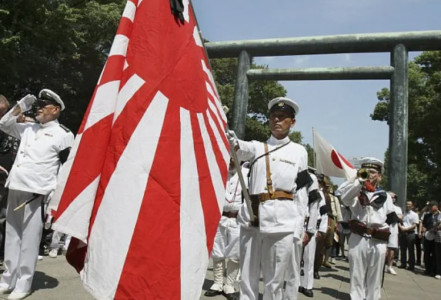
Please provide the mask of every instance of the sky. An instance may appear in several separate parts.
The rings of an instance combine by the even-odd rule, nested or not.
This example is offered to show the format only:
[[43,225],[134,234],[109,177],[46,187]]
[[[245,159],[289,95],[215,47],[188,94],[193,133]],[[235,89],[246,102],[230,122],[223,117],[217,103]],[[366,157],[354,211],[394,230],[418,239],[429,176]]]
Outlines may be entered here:
[[[192,2],[200,30],[204,38],[212,42],[242,40],[296,37],[322,36],[348,34],[441,30],[441,0],[265,0],[193,0]],[[347,158],[371,156],[384,160],[384,155],[388,146],[389,128],[386,122],[372,121],[370,116],[377,102],[377,91],[390,87],[389,80],[331,80],[329,81],[280,81],[287,91],[287,96],[295,100],[300,107],[295,130],[300,131],[303,137],[303,143],[313,144],[312,132],[313,128],[340,153]],[[292,68],[378,66],[390,66],[390,53],[372,53],[370,54],[349,54],[313,55],[255,58],[254,62],[261,65],[266,65],[270,68]],[[421,53],[409,52],[409,61]]]

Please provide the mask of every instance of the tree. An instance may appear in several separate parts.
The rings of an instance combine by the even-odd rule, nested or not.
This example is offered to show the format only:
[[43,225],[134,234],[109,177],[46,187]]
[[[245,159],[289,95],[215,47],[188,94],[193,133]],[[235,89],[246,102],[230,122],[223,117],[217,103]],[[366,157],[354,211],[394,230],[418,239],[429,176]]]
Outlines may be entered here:
[[[256,140],[263,141],[267,139],[269,133],[268,120],[266,116],[268,111],[267,106],[268,100],[280,96],[286,96],[286,91],[282,85],[275,81],[254,81],[250,83],[249,90],[248,115],[246,122],[245,134],[245,140]],[[233,105],[235,84],[237,75],[237,58],[223,58],[221,59],[214,59],[210,60],[215,80],[222,103],[231,109]],[[252,68],[263,68],[263,66],[252,64]],[[231,121],[231,112],[227,116]]]
[[57,92],[65,102],[67,108],[61,118],[63,123],[76,133],[88,104],[112,43],[125,1],[124,0],[106,1],[60,0],[18,0],[14,1],[2,1],[0,5],[0,33],[2,37],[0,44],[0,63],[2,70],[0,77],[0,92],[12,100],[16,101],[28,93],[36,94],[43,88],[50,88]]
[[[414,200],[421,205],[430,200],[441,192],[441,140],[438,135],[441,130],[441,124],[438,120],[441,115],[441,51],[435,51],[433,52],[424,52],[413,61],[409,63],[409,120],[408,127],[409,131],[408,138],[408,190],[407,192],[409,200]],[[389,107],[390,95],[388,90],[384,88],[377,94],[379,101],[375,108],[371,116],[372,120],[389,121]]]

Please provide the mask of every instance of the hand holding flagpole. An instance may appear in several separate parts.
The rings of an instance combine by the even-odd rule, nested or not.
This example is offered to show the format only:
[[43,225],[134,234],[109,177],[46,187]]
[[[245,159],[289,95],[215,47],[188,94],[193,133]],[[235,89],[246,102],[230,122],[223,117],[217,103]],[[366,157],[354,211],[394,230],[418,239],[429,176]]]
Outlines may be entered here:
[[[247,207],[250,217],[250,223],[254,222],[254,221],[257,216],[255,216],[253,212],[252,207],[250,196],[246,185],[244,179],[240,163],[238,158],[237,155],[235,147],[236,146],[234,143],[230,143],[231,149],[231,154],[238,176],[240,184],[241,184],[242,190]],[[228,107],[224,105],[223,108],[225,114],[227,113],[229,109]],[[228,137],[228,132],[230,132],[228,124],[226,126],[227,131],[227,135]]]

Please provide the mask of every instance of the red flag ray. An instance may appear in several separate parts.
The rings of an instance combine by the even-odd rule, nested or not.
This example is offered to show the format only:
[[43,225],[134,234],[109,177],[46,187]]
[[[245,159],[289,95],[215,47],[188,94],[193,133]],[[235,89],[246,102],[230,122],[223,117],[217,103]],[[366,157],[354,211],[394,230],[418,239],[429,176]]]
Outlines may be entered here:
[[[142,205],[147,184],[155,155],[168,101],[164,96],[158,93],[147,110],[130,139],[108,183],[98,209],[96,215],[90,235],[86,262],[82,277],[87,287],[92,291],[94,296],[100,299],[109,299],[114,297],[135,229],[139,220],[137,219]],[[142,249],[134,249],[142,256]],[[147,239],[147,235],[142,238]]]
[[[84,285],[98,299],[197,299],[200,294],[213,241],[220,215],[229,157],[227,140],[225,136],[226,118],[218,99],[218,95],[192,12],[184,0],[186,24],[178,25],[170,11],[169,1],[160,0],[128,1],[109,59],[101,76],[76,142],[77,146],[66,171],[67,183],[57,190],[61,199],[56,226],[88,243],[86,256],[81,274]],[[76,268],[82,268],[81,255]],[[80,173],[89,168],[84,179]],[[69,255],[76,255],[73,248]]]

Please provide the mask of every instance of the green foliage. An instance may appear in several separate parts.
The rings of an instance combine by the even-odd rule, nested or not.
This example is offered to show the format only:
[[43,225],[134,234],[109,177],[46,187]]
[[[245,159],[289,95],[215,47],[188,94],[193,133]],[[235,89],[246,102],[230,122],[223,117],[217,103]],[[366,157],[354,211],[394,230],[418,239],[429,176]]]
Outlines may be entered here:
[[[420,205],[424,203],[434,195],[439,195],[441,192],[441,140],[438,133],[441,132],[441,124],[439,121],[441,114],[441,51],[434,51],[432,52],[424,52],[413,61],[409,63],[409,93],[408,154],[408,198],[415,201]],[[379,102],[375,108],[374,112],[371,116],[373,120],[389,121],[389,103],[390,97],[388,89],[384,89],[378,93]],[[393,176],[392,173],[387,176]]]
[[43,88],[49,88],[57,92],[62,98],[66,104],[67,110],[61,115],[61,121],[72,130],[76,132],[88,104],[112,43],[125,1],[121,0],[116,1],[46,0],[19,0],[15,1],[2,1],[0,5],[0,33],[2,37],[0,44],[0,63],[2,70],[0,77],[0,92],[13,101],[17,100],[28,93],[36,94]]

